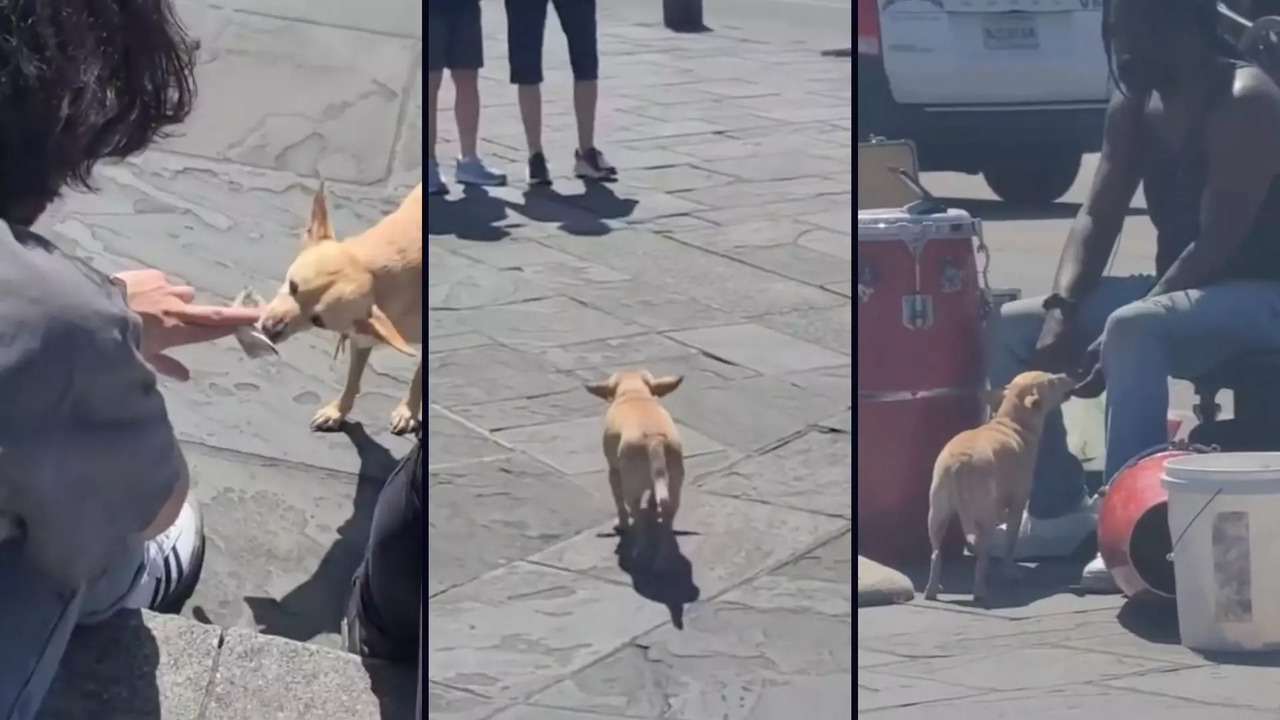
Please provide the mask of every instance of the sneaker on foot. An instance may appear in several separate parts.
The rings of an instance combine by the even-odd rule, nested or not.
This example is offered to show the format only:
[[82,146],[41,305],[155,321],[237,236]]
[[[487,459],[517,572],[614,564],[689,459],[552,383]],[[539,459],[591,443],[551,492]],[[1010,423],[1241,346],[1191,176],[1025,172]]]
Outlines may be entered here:
[[528,160],[527,171],[527,182],[529,186],[550,186],[552,182],[545,156],[541,151],[530,156]]
[[428,159],[427,172],[427,192],[429,196],[438,196],[447,194],[447,188],[443,181],[438,165],[434,159]]
[[[1082,543],[1096,531],[1098,498],[1094,497],[1084,502],[1078,510],[1060,517],[1049,519],[1038,519],[1026,514],[1019,530],[1019,538],[1015,548],[1015,561],[1034,559],[1064,558],[1073,555]],[[988,551],[991,556],[1004,558],[1007,525],[999,525],[988,542]]]
[[1083,570],[1080,585],[1080,589],[1087,593],[1096,594],[1118,594],[1120,590],[1113,577],[1105,565],[1101,555],[1097,555]]
[[173,525],[144,546],[145,559],[142,578],[124,605],[129,608],[150,610],[162,613],[177,613],[193,594],[201,573],[205,548],[205,540],[202,517],[197,507],[188,501],[183,506]]
[[458,183],[465,185],[490,186],[501,186],[506,184],[507,180],[506,175],[488,168],[480,158],[476,156],[458,158],[455,169],[455,178]]
[[597,148],[590,148],[584,151],[580,150],[575,151],[575,176],[582,179],[612,179],[617,177],[617,170],[607,162],[602,153]]

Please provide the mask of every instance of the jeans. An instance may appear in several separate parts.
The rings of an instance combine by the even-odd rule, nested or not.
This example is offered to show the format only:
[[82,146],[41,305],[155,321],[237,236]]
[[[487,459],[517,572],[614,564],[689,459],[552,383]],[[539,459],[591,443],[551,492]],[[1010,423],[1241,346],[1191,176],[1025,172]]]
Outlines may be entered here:
[[141,542],[133,546],[99,579],[81,591],[69,593],[60,591],[35,570],[26,559],[21,539],[0,543],[0,720],[32,720],[37,714],[65,652],[73,630],[78,625],[90,625],[103,621],[120,609],[142,576],[144,553]]
[[[1193,379],[1234,356],[1252,350],[1280,350],[1280,282],[1254,281],[1228,281],[1202,288],[1143,299],[1155,283],[1151,276],[1103,277],[1096,290],[1081,302],[1074,321],[1081,343],[1103,337],[1102,368],[1107,382],[1104,477],[1107,482],[1133,457],[1167,440],[1168,378]],[[1027,514],[1038,519],[1054,519],[1078,510],[1087,495],[1080,462],[1069,452],[1061,411],[1055,410],[1045,422]],[[988,379],[992,387],[1002,387],[1027,366],[1044,322],[1043,297],[1009,302],[988,320],[985,339]]]

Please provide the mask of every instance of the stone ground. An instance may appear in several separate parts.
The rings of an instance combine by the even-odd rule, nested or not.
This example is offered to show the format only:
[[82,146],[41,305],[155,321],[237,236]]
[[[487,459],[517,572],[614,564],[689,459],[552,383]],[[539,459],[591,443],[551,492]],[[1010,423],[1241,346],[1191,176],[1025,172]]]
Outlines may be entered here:
[[[574,139],[566,61],[554,23],[549,31],[546,138],[556,189],[526,194],[520,186],[455,194],[429,203],[429,669],[432,718],[526,720],[845,718],[852,712],[851,369],[851,64],[819,57],[818,49],[722,27],[712,34],[678,35],[603,9],[600,143],[623,174],[617,185],[585,187],[568,176]],[[685,563],[662,583],[618,569],[612,511],[599,444],[603,407],[581,384],[631,364],[686,377],[666,403],[681,425],[691,476],[677,528]],[[484,72],[483,153],[519,180],[524,142],[506,75],[501,9],[486,4],[489,67]],[[440,128],[450,137],[453,125],[446,112]],[[454,154],[451,138],[438,155]]]

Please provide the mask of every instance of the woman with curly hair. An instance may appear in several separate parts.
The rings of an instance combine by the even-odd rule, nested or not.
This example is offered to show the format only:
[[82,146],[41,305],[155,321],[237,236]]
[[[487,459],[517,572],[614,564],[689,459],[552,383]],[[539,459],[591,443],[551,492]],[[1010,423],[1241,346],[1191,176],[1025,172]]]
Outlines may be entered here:
[[187,369],[163,352],[171,347],[214,340],[257,320],[255,311],[190,305],[194,289],[172,285],[159,270],[139,270],[108,277],[60,251],[30,228],[66,186],[88,188],[93,167],[104,158],[123,158],[146,149],[167,128],[183,121],[193,108],[195,44],[183,31],[168,0],[9,0],[0,5],[0,533],[0,720],[28,720],[37,714],[75,625],[96,622],[123,608],[177,609],[192,592],[204,550],[200,516],[188,501],[188,471],[156,383],[156,372],[185,380]]

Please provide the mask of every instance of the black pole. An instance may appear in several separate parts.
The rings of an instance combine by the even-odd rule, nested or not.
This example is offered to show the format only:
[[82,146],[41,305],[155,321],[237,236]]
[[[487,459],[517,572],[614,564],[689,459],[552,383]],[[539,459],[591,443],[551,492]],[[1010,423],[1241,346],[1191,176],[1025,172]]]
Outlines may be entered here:
[[663,0],[663,23],[665,27],[676,32],[690,33],[695,32],[705,32],[708,28],[704,25],[703,7],[702,0]]

